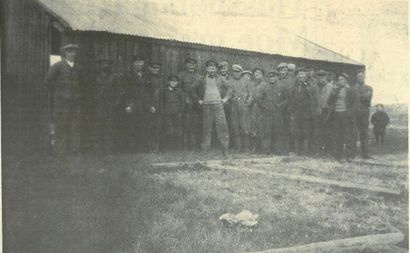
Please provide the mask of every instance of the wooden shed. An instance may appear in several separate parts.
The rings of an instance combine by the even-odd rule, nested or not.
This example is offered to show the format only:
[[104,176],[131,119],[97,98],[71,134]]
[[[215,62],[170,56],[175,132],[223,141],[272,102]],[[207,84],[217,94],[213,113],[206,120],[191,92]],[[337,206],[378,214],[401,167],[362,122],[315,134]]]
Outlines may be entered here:
[[205,61],[210,59],[243,65],[244,69],[251,70],[257,66],[267,70],[273,70],[281,62],[293,63],[299,66],[313,65],[320,69],[331,69],[337,72],[353,73],[364,65],[347,57],[334,52],[280,28],[272,28],[268,34],[268,46],[258,48],[244,36],[236,39],[219,39],[211,40],[197,36],[192,32],[202,29],[188,24],[182,28],[167,23],[157,13],[162,12],[156,6],[137,1],[107,1],[85,0],[81,1],[61,0],[3,0],[2,4],[3,30],[3,67],[2,100],[3,151],[8,150],[23,154],[32,151],[36,152],[45,149],[48,137],[46,123],[48,104],[42,82],[50,66],[50,61],[53,55],[58,55],[60,46],[66,42],[77,43],[80,47],[78,60],[88,71],[92,71],[95,57],[102,53],[108,54],[114,62],[114,68],[119,74],[129,71],[131,58],[138,54],[149,60],[161,62],[164,66],[162,72],[164,76],[179,72],[183,66],[183,61],[187,56],[197,58],[199,70],[203,71]]

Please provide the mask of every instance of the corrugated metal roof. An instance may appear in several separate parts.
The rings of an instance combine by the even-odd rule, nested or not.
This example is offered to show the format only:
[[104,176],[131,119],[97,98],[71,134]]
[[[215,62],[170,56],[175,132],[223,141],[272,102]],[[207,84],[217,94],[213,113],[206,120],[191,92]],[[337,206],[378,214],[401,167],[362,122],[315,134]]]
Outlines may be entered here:
[[255,17],[249,18],[219,16],[207,21],[205,26],[202,20],[182,15],[166,15],[153,3],[128,0],[83,0],[79,1],[65,0],[36,0],[67,22],[72,30],[85,31],[103,31],[122,34],[134,35],[159,39],[173,40],[229,48],[308,59],[359,65],[363,64],[325,48],[281,28],[269,25],[263,26],[250,26],[248,23],[259,19]]

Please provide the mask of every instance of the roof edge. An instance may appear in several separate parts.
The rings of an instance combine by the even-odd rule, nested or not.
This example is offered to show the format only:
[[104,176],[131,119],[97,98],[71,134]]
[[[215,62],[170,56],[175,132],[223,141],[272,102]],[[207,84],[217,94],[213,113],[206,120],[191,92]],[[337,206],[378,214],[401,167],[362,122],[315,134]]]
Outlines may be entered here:
[[35,0],[35,4],[36,3],[43,8],[47,13],[58,21],[63,27],[66,31],[72,31],[73,29],[69,23],[63,18],[48,7],[44,4],[37,0]]

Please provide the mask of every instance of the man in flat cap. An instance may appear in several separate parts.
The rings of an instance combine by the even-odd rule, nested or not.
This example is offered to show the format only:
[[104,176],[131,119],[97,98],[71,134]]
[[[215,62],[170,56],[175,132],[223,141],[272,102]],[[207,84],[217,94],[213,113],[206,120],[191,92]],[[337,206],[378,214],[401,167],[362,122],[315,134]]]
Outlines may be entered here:
[[275,154],[280,155],[287,155],[288,151],[288,144],[289,140],[286,136],[286,123],[285,125],[286,110],[288,103],[288,94],[287,89],[280,84],[278,80],[279,80],[280,73],[276,71],[273,71],[268,74],[270,86],[271,86],[273,94],[273,100],[274,106],[272,107],[273,119],[273,127],[272,138],[274,150]]
[[[278,115],[284,104],[281,96],[283,96],[282,92],[282,88],[278,86],[278,80],[279,72],[273,71],[268,73],[269,80],[269,84],[263,82],[260,87],[256,91],[255,100],[260,114],[257,122],[259,133],[261,140],[262,149],[263,153],[267,154],[271,154],[271,149],[272,139],[274,135],[273,124],[274,120],[277,120],[273,117]],[[280,125],[279,128],[283,130],[284,125]],[[278,124],[281,119],[278,117]]]
[[179,77],[175,75],[170,75],[168,78],[168,86],[163,88],[161,94],[161,98],[162,112],[165,120],[166,146],[169,149],[180,149],[182,146],[182,116],[184,112],[185,108],[185,94],[183,90],[179,86]]
[[354,91],[358,94],[359,100],[358,109],[357,107],[356,124],[357,128],[360,139],[360,144],[362,152],[362,159],[370,159],[369,152],[369,140],[368,133],[370,113],[371,102],[373,93],[373,90],[371,86],[365,84],[365,69],[360,69],[356,75],[356,83],[352,87]]
[[[288,94],[296,81],[294,73],[293,75],[289,75],[288,63],[281,63],[277,66],[277,70],[280,74],[278,82],[279,82],[280,86],[284,88],[284,93]],[[289,153],[293,148],[293,142],[290,137],[291,136],[290,127],[290,117],[289,113],[286,109],[285,112],[284,117],[285,125],[285,136],[284,141],[286,144],[286,148]]]
[[253,71],[253,80],[252,84],[253,94],[253,100],[251,105],[250,126],[251,142],[251,146],[252,150],[257,151],[262,151],[261,146],[263,127],[259,125],[261,117],[263,117],[261,109],[259,105],[260,101],[258,101],[259,97],[257,95],[262,91],[260,91],[266,84],[263,78],[264,70],[260,68],[255,68]]
[[44,83],[50,94],[50,131],[54,138],[52,142],[53,148],[53,152],[60,154],[80,154],[81,150],[81,133],[82,101],[84,93],[84,73],[82,67],[75,61],[79,47],[74,44],[67,44],[61,48],[62,56],[62,60],[51,66],[49,71],[45,78]]
[[149,134],[148,129],[148,125],[151,107],[150,96],[147,84],[147,77],[145,71],[144,73],[145,59],[141,56],[133,56],[131,63],[132,64],[131,71],[125,77],[124,87],[125,89],[124,101],[125,121],[125,132],[124,146],[127,152],[138,152],[147,151],[147,145],[148,141],[147,137]]
[[150,62],[148,66],[147,85],[148,92],[149,96],[150,108],[150,112],[148,115],[148,132],[149,134],[148,139],[149,151],[151,152],[158,153],[160,145],[161,117],[161,108],[160,101],[161,83],[162,81],[159,73],[162,66],[159,62]]
[[289,93],[289,105],[288,110],[290,117],[290,121],[291,135],[296,154],[299,155],[307,155],[309,151],[309,137],[313,135],[314,117],[320,115],[321,111],[320,107],[318,105],[318,88],[316,84],[311,84],[308,80],[306,69],[302,68],[298,68],[295,72],[297,79]]
[[241,152],[244,148],[248,152],[250,148],[250,138],[249,134],[250,130],[250,123],[249,119],[250,115],[250,105],[252,105],[253,97],[253,90],[251,82],[249,79],[242,78],[243,67],[235,63],[232,67],[233,78],[230,81],[229,85],[231,92],[231,114],[229,119],[230,121],[231,131],[230,133],[236,149]]
[[346,146],[346,161],[350,161],[355,157],[356,143],[356,136],[354,130],[355,115],[358,103],[358,97],[356,92],[348,85],[348,74],[342,73],[337,75],[337,82],[334,86],[328,100],[330,107],[329,115],[332,119],[332,132],[333,138],[334,156],[337,161],[342,161],[343,155],[343,147]]
[[193,85],[196,80],[201,76],[196,70],[197,66],[197,60],[192,58],[188,58],[184,60],[184,69],[178,74],[179,80],[180,78],[179,84],[180,88],[184,91],[186,98],[185,110],[183,114],[183,146],[187,149],[192,149],[197,148],[200,142],[201,136],[201,109],[197,104],[193,102],[189,94],[191,89],[193,89]]
[[331,118],[326,118],[329,113],[330,106],[328,103],[328,99],[332,91],[333,87],[333,78],[328,78],[331,73],[321,70],[316,73],[317,79],[317,83],[319,90],[319,97],[318,95],[319,107],[323,110],[317,119],[315,130],[316,146],[317,150],[316,151],[317,155],[330,155],[332,150],[332,146],[331,135],[332,125]]
[[[229,68],[229,63],[225,61],[223,61],[218,64],[218,68],[220,77],[226,79],[224,80],[228,82],[228,86],[225,87],[222,92],[222,97],[223,97],[227,94],[229,87],[229,82],[232,78],[232,76],[228,74]],[[224,105],[226,119],[227,119],[229,133],[230,135],[230,143],[232,143],[231,128],[230,122],[231,112],[231,104],[229,99]]]
[[116,73],[113,72],[111,66],[113,61],[108,56],[103,54],[96,57],[97,70],[93,77],[91,96],[92,117],[91,122],[92,127],[91,136],[91,143],[96,154],[103,155],[111,154],[116,151],[114,146],[119,143],[117,139],[119,126],[118,124],[119,120],[121,101],[121,96],[123,95],[123,91],[119,77]]
[[312,83],[316,83],[316,75],[315,70],[316,72],[316,67],[312,65],[308,65],[310,66],[306,66],[305,68],[307,72],[308,81]]
[[211,146],[211,140],[214,123],[218,136],[219,140],[222,146],[222,151],[227,158],[230,158],[228,150],[229,148],[229,135],[223,104],[226,103],[230,96],[229,92],[224,98],[222,94],[223,89],[228,85],[226,81],[216,74],[218,64],[214,61],[210,60],[206,62],[206,74],[195,81],[194,86],[194,92],[191,93],[192,99],[202,106],[203,128],[203,136],[202,149],[205,151],[209,150]]
[[290,78],[295,78],[295,76],[294,72],[296,68],[296,65],[292,63],[288,63],[290,64],[287,64],[288,70],[288,76],[292,77]]
[[376,108],[377,111],[373,114],[371,118],[371,122],[373,125],[373,133],[375,138],[376,144],[379,144],[379,140],[383,145],[385,138],[386,128],[390,121],[390,119],[388,115],[384,110],[384,108],[383,104],[378,104],[377,103]]

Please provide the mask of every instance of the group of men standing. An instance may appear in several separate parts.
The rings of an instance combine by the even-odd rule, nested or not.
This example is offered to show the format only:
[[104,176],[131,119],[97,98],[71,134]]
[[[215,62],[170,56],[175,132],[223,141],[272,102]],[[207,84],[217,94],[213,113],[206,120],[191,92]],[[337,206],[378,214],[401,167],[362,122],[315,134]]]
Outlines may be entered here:
[[[347,162],[355,156],[357,135],[359,133],[363,158],[369,158],[368,145],[369,108],[372,97],[372,88],[364,83],[365,75],[364,69],[357,72],[356,82],[352,87],[348,83],[349,76],[344,73],[336,74],[322,70],[315,72],[313,67],[296,68],[294,64],[281,63],[266,75],[263,69],[244,70],[241,65],[210,60],[206,62],[206,73],[202,75],[197,72],[197,59],[185,58],[183,71],[176,75],[170,75],[165,82],[160,75],[162,64],[150,61],[147,68],[145,59],[140,56],[133,57],[131,71],[123,76],[113,72],[111,66],[112,61],[106,56],[100,56],[96,59],[97,71],[91,75],[86,75],[74,60],[79,46],[71,44],[63,47],[64,59],[51,67],[45,81],[51,95],[50,118],[56,149],[61,153],[81,153],[81,146],[89,148],[97,153],[106,154],[118,151],[141,152],[158,152],[162,149],[180,148],[209,150],[213,140],[219,140],[219,146],[225,155],[229,157],[229,149],[233,148],[240,152],[244,151],[283,155],[289,154],[321,156],[332,155],[338,160],[342,159],[345,145]],[[86,138],[81,138],[81,125],[88,130]]]

